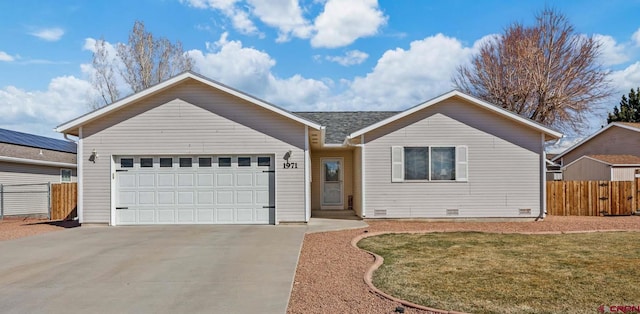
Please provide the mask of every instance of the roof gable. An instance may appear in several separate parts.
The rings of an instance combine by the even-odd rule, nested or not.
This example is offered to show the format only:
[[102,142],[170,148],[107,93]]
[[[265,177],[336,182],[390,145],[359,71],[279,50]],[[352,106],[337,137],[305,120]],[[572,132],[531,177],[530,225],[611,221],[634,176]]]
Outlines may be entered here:
[[456,90],[454,90],[411,108],[371,125],[354,132],[348,135],[348,138],[352,139],[400,119],[437,104],[449,99],[456,97],[463,99],[472,104],[486,109],[506,118],[545,134],[545,140],[562,138],[562,133],[556,131],[542,125],[532,120],[525,118],[499,107]]
[[640,165],[640,156],[628,155],[587,155],[586,157],[597,160],[601,161],[610,165]]
[[20,132],[4,129],[0,129],[0,142],[17,145],[37,148],[50,150],[71,153],[76,153],[77,148],[76,143],[64,140],[56,139]]
[[195,80],[208,86],[222,91],[261,107],[318,130],[322,127],[317,123],[296,115],[284,109],[249,95],[217,82],[191,72],[185,72],[174,77],[134,94],[101,108],[88,113],[77,118],[62,124],[56,127],[55,131],[62,133],[68,133],[76,129],[82,125],[97,119],[105,115],[129,105],[139,100],[158,93],[189,80]]
[[633,131],[640,132],[640,123],[615,122],[609,124],[581,141],[568,148],[564,151],[555,156],[552,160],[554,161],[558,160],[570,152],[581,146],[597,136],[603,133],[607,130],[614,127],[618,127],[629,130]]

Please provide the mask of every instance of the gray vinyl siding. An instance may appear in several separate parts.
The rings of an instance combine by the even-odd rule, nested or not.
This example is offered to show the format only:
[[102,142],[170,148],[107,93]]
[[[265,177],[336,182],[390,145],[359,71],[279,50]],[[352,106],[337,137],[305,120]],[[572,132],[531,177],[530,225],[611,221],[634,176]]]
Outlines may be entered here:
[[5,143],[0,143],[0,156],[28,159],[32,160],[47,161],[75,164],[76,162],[76,154],[51,150]]
[[[142,155],[262,154],[274,154],[276,174],[276,219],[281,222],[305,220],[304,201],[304,152],[305,138],[304,125],[223,92],[194,81],[188,81],[146,98],[83,126],[83,149],[84,223],[109,223],[111,200],[111,156]],[[282,157],[288,150],[292,151],[290,162],[298,163],[298,169],[282,169]],[[88,158],[94,150],[99,154],[95,163],[89,162]]]
[[[5,185],[4,191],[9,192],[21,192],[19,193],[6,193],[3,200],[4,212],[5,216],[17,215],[48,214],[48,195],[41,192],[49,190],[45,185],[35,186],[9,186],[20,184],[37,184],[60,183],[61,177],[60,172],[61,168],[45,166],[5,162],[0,162],[0,184]],[[72,169],[72,181],[76,182],[75,169]]]
[[582,158],[563,168],[563,181],[576,181],[599,180],[609,181],[611,178],[611,167],[604,163],[587,158]]
[[[540,213],[541,203],[541,168],[542,136],[539,132],[498,116],[494,113],[456,99],[450,99],[365,134],[366,151],[365,155],[366,189],[365,193],[367,218],[397,218],[410,217],[433,218],[480,217],[537,217]],[[468,182],[435,181],[429,182],[391,182],[391,146],[451,146],[464,145],[468,147]],[[458,209],[459,215],[447,216],[447,209]],[[524,216],[519,214],[519,209],[531,209],[531,214]]]
[[640,156],[640,132],[630,130],[615,126],[613,126],[608,129],[561,157],[562,165],[566,165],[583,156],[588,155],[619,155],[626,154]]

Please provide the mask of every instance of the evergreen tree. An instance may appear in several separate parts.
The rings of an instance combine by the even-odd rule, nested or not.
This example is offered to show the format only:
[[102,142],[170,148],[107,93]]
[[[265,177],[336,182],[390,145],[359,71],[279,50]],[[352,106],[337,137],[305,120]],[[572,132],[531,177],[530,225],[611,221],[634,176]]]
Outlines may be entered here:
[[619,105],[613,108],[613,112],[608,114],[607,123],[618,122],[640,122],[640,87],[635,90],[632,88],[627,96],[623,95]]

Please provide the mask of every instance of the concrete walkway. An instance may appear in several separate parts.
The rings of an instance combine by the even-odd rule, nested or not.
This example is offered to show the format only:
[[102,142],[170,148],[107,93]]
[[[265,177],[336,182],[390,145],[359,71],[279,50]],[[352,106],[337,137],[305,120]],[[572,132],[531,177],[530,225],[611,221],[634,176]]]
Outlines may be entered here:
[[345,219],[319,218],[312,217],[307,225],[307,233],[334,231],[363,228],[369,225],[362,220]]

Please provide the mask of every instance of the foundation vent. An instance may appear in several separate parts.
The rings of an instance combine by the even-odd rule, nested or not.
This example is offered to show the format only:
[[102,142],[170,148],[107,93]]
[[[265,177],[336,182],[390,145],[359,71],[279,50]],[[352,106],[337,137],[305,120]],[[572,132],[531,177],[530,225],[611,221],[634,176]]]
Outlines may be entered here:
[[459,209],[446,209],[446,215],[449,216],[458,216],[459,214]]
[[530,215],[531,213],[531,209],[529,208],[520,208],[519,211],[519,215]]
[[374,216],[377,217],[383,217],[387,215],[387,210],[385,209],[375,209],[374,212]]

